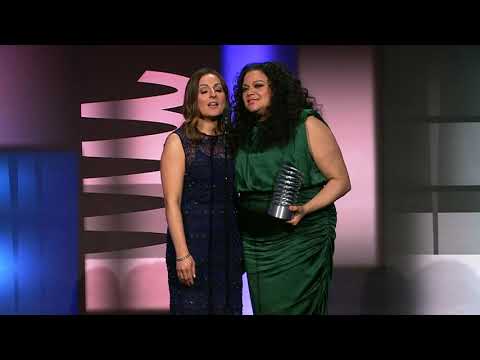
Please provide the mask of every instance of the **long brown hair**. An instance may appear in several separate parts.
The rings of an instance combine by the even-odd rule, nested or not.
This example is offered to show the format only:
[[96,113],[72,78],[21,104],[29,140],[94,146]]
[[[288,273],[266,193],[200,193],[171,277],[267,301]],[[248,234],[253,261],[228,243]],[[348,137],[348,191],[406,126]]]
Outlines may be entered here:
[[[185,120],[186,134],[189,139],[196,141],[200,140],[202,135],[197,129],[198,119],[201,115],[198,108],[198,101],[199,81],[204,75],[211,74],[217,76],[219,79],[225,94],[226,104],[224,112],[221,116],[225,116],[228,113],[230,105],[228,88],[224,79],[220,73],[210,68],[201,68],[192,75],[187,83],[185,91],[183,107],[183,115]],[[217,124],[217,133],[223,133],[224,130],[223,121],[219,121]]]

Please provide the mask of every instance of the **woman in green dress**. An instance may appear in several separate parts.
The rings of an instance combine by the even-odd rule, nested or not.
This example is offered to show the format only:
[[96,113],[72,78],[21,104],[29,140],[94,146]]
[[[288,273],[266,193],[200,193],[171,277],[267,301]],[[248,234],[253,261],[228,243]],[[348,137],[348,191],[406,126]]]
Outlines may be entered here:
[[[239,74],[234,90],[234,107],[235,131],[238,146],[236,154],[235,185],[240,196],[239,203],[240,228],[244,249],[244,258],[253,310],[254,314],[326,314],[329,285],[332,275],[334,245],[337,216],[334,202],[350,190],[350,180],[341,152],[331,131],[315,108],[315,101],[294,77],[279,63],[266,62],[246,65]],[[277,175],[284,163],[290,163],[303,173],[303,183],[295,205],[289,206],[293,216],[289,221],[276,219],[266,213],[271,202]]]

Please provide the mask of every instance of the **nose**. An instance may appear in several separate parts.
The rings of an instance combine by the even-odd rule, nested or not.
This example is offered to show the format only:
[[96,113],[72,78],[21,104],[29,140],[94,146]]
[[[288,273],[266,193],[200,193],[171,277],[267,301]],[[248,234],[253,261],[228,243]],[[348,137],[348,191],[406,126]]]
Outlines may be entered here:
[[216,93],[215,89],[210,89],[210,97],[215,98],[217,94]]

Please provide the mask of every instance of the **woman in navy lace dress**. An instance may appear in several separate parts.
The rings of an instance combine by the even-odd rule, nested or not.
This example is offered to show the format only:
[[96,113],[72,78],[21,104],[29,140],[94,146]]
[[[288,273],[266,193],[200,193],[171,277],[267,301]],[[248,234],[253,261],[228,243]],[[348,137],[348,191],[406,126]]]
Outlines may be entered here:
[[161,171],[167,221],[168,225],[166,258],[170,296],[170,314],[242,314],[242,250],[237,225],[237,221],[234,203],[235,195],[233,184],[234,167],[229,144],[224,135],[225,126],[223,120],[228,111],[228,91],[224,80],[219,73],[211,69],[201,69],[193,74],[186,87],[183,110],[185,123],[168,137],[165,143],[161,161]]

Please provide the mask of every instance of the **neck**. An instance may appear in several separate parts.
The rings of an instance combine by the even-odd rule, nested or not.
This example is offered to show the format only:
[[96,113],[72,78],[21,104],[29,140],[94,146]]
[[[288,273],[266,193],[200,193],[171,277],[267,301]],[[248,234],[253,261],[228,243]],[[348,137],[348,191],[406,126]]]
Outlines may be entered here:
[[216,119],[206,118],[199,118],[197,124],[197,129],[202,133],[209,135],[217,135],[218,123]]
[[262,122],[268,119],[269,115],[266,111],[265,113],[261,114],[257,113],[257,121]]
[[268,119],[268,116],[266,115],[261,115],[257,117],[257,121],[260,122],[262,122]]

